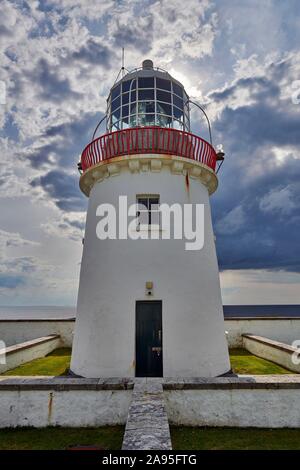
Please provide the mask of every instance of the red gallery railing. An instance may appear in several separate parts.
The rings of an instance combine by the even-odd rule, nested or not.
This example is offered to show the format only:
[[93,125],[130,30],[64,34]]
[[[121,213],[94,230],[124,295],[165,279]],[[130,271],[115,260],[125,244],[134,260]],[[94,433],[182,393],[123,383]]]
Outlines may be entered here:
[[217,156],[213,147],[205,140],[191,133],[169,128],[157,127],[139,127],[137,128],[131,128],[106,134],[94,140],[88,144],[82,153],[81,162],[83,172],[100,162],[116,157],[127,155],[140,154],[149,154],[151,153],[173,155],[192,159],[198,162],[202,163],[215,170]]

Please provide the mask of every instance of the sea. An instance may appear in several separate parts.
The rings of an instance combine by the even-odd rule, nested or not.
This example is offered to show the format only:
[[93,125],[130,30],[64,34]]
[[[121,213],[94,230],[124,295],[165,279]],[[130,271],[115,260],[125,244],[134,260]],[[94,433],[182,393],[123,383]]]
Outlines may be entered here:
[[[76,315],[76,307],[48,306],[23,306],[10,307],[0,306],[0,319],[61,319],[74,318]],[[273,317],[300,317],[300,305],[223,305],[224,317]]]

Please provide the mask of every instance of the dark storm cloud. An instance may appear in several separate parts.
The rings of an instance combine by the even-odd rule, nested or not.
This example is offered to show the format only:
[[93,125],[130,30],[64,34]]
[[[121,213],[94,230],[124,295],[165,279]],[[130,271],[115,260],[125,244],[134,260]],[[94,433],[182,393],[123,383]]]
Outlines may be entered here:
[[42,136],[48,138],[48,142],[22,157],[28,159],[32,167],[37,168],[43,167],[46,163],[61,167],[66,167],[75,166],[78,160],[80,154],[84,148],[92,139],[92,135],[97,123],[102,118],[102,114],[86,113],[83,116],[72,122],[65,122],[48,128]]
[[[291,100],[280,98],[277,81],[287,69],[289,65],[280,63],[277,70],[275,63],[268,70],[268,79],[257,77],[245,80],[240,80],[233,86],[211,95],[219,102],[225,102],[226,106],[214,125],[215,142],[223,142],[226,151],[225,162],[219,174],[220,186],[212,201],[215,231],[216,232],[218,256],[221,269],[262,269],[283,270],[300,272],[300,255],[299,242],[300,222],[300,158],[300,105],[296,109]],[[232,109],[228,101],[240,88],[248,89],[251,103]],[[279,163],[273,149],[274,147],[284,152],[283,160]]]
[[153,16],[148,16],[147,18],[143,17],[141,19],[137,18],[129,23],[125,24],[121,24],[117,19],[116,23],[116,27],[112,34],[114,42],[117,47],[132,47],[140,51],[144,54],[148,52],[152,48],[153,32]]
[[51,67],[49,63],[44,59],[40,59],[36,67],[30,72],[26,73],[28,78],[32,81],[33,85],[36,84],[40,87],[39,97],[44,100],[56,103],[60,103],[65,100],[70,99],[74,99],[79,98],[80,94],[72,90],[70,82],[68,78],[60,78],[55,67]]
[[82,211],[86,210],[86,202],[78,187],[78,177],[75,175],[71,175],[63,171],[53,170],[40,177],[34,179],[31,183],[31,187],[42,187],[43,189],[61,210],[66,211]]
[[111,67],[110,61],[112,56],[112,52],[105,46],[97,42],[93,38],[89,38],[86,44],[77,51],[73,52],[71,57],[75,60],[79,60],[90,64],[101,65],[107,68]]

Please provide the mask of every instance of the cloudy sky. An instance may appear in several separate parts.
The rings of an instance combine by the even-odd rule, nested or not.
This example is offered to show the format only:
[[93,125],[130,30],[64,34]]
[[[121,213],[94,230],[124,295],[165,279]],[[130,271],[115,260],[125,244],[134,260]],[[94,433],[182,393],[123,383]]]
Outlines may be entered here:
[[[76,0],[14,1],[0,0],[0,40],[1,44],[0,93],[0,134],[1,156],[0,195],[1,199],[0,228],[1,263],[0,268],[0,305],[75,305],[76,300],[87,200],[79,191],[76,164],[82,149],[89,142],[96,123],[103,114],[107,95],[121,65],[121,48],[125,46],[126,64],[129,69],[140,65],[143,59],[151,58],[155,65],[166,69],[183,83],[192,98],[205,105],[212,122],[214,142],[224,144],[226,160],[220,173],[219,189],[211,199],[221,277],[224,304],[300,303],[299,205],[300,201],[300,17],[298,0],[200,0],[119,0]],[[195,110],[192,115],[193,132],[206,137],[205,124]]]

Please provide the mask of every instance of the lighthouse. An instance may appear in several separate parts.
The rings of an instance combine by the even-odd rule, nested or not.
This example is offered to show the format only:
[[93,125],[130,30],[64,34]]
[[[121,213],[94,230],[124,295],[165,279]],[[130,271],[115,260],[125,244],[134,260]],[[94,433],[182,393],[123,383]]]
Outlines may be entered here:
[[[190,132],[190,100],[182,84],[165,71],[154,67],[151,60],[145,60],[141,67],[129,72],[112,86],[107,102],[106,132],[89,143],[81,155],[80,189],[89,198],[82,258],[71,366],[71,373],[84,377],[214,377],[230,372],[230,365],[224,323],[215,241],[212,225],[209,197],[217,188],[218,181],[216,173],[217,155],[211,143]],[[200,226],[197,235],[194,229],[194,222]],[[169,214],[169,226],[166,221]]]

